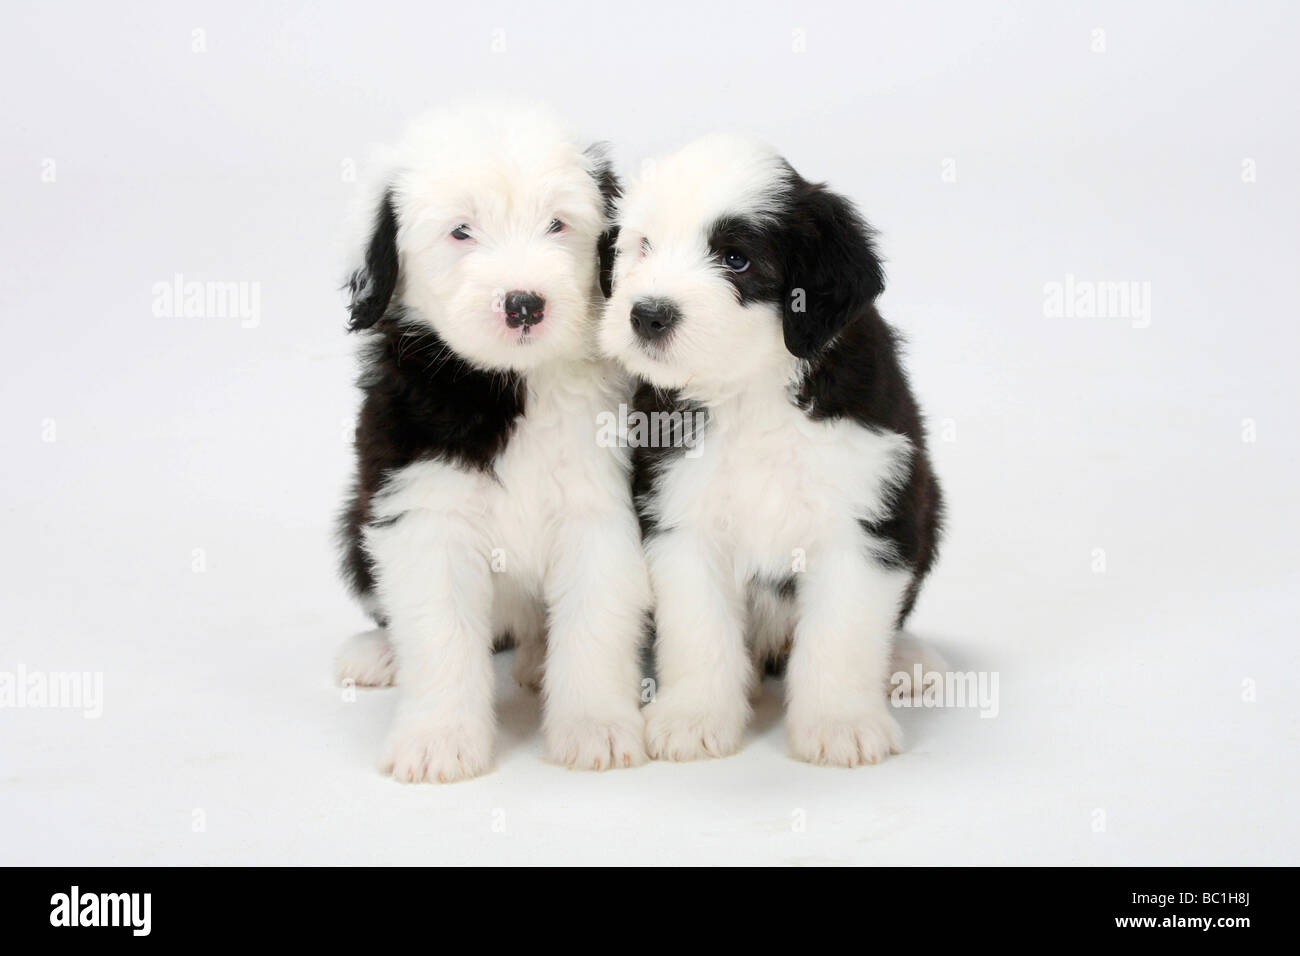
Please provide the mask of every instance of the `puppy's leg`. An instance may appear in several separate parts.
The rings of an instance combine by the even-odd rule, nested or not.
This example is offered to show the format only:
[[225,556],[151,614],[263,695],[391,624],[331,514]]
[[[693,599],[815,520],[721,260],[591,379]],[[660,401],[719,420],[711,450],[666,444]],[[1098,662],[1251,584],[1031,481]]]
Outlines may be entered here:
[[686,760],[724,756],[738,751],[750,710],[748,694],[753,678],[753,665],[743,637],[744,613],[734,571],[702,535],[680,528],[651,539],[646,548],[655,595],[656,655],[659,680],[655,700],[645,708],[646,731],[649,753],[659,759]]
[[393,685],[396,678],[396,662],[394,652],[386,630],[381,627],[351,636],[340,649],[335,662],[336,679],[341,684],[351,681],[356,685],[380,687]]
[[519,685],[534,691],[540,691],[544,667],[546,647],[545,628],[545,609],[540,597],[534,594],[518,579],[503,573],[495,573],[494,632],[498,638],[507,633],[513,640],[514,650],[512,677]]
[[[766,669],[782,669],[791,646],[796,615],[793,595],[783,595],[779,589],[764,581],[755,581],[749,586],[747,604],[747,639],[756,675],[762,675]],[[761,689],[761,681],[756,679],[750,692],[756,697]]]
[[900,749],[901,733],[889,709],[886,691],[896,616],[910,577],[906,572],[883,568],[867,553],[860,536],[839,547],[826,548],[810,558],[806,572],[798,575],[796,599],[799,613],[787,674],[787,735],[794,756],[815,763],[843,766],[875,763]]
[[389,619],[389,631],[397,659],[400,698],[381,766],[400,781],[448,782],[480,774],[489,767],[494,724],[491,613],[491,575],[479,529],[459,515],[418,508],[406,511],[389,523],[368,529],[367,547],[377,566],[378,584]]
[[543,726],[547,758],[571,768],[600,770],[610,767],[628,767],[645,763],[644,724],[639,707],[640,645],[645,613],[650,604],[648,580],[637,527],[629,509],[627,515],[572,518],[562,523],[555,545],[555,559],[545,585],[550,615],[543,683],[545,699]]

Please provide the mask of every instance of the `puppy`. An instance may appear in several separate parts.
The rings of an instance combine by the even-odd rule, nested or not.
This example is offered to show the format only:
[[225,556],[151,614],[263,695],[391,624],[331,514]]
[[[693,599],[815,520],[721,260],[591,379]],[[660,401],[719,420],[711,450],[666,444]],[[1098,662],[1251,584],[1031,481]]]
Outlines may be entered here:
[[356,432],[357,481],[341,522],[346,576],[381,628],[353,639],[339,656],[338,676],[364,684],[398,683],[401,697],[381,765],[398,780],[447,782],[480,774],[489,768],[494,726],[492,653],[495,639],[514,639],[518,680],[543,688],[545,749],[549,759],[577,768],[625,767],[644,762],[638,649],[649,604],[649,586],[631,499],[626,455],[595,442],[596,415],[625,399],[625,375],[595,352],[601,247],[609,254],[608,218],[619,187],[600,149],[576,147],[552,117],[536,111],[445,112],[416,123],[396,150],[373,211],[373,225],[351,282],[351,328],[367,335],[359,384],[365,395]]
[[[661,161],[620,201],[614,287],[601,327],[601,347],[643,380],[634,408],[673,439],[634,451],[634,487],[655,597],[657,697],[645,710],[648,748],[653,757],[683,760],[726,755],[738,749],[749,712],[748,697],[760,662],[788,655],[786,671],[787,734],[793,755],[811,762],[847,766],[876,762],[900,747],[900,732],[885,700],[892,642],[935,558],[941,515],[940,491],[928,461],[922,422],[899,358],[895,335],[875,310],[884,279],[869,227],[846,199],[803,179],[772,150],[739,137],[714,134]],[[703,434],[685,434],[699,420]]]

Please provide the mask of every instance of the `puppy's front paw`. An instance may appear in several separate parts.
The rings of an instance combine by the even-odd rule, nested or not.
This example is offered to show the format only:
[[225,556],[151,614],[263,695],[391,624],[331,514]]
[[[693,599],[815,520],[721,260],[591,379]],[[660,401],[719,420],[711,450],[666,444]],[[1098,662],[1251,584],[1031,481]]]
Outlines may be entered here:
[[737,752],[741,744],[747,713],[742,708],[729,712],[704,706],[689,707],[661,697],[644,708],[647,746],[650,755],[656,759],[682,761],[721,757]]
[[351,636],[339,650],[335,663],[335,672],[337,683],[344,684],[351,680],[355,685],[380,687],[394,685],[396,678],[396,661],[393,647],[384,629],[375,629]]
[[417,722],[401,722],[390,733],[381,762],[381,769],[401,782],[449,783],[483,774],[489,767],[491,758],[491,732],[460,726],[423,725]]
[[901,730],[891,714],[883,707],[869,713],[848,717],[817,717],[808,719],[786,718],[791,751],[797,758],[816,764],[847,767],[878,763],[890,754],[901,752]]
[[571,769],[600,770],[638,766],[645,763],[647,759],[643,739],[643,722],[638,710],[631,715],[616,719],[604,720],[588,718],[563,718],[549,721],[545,731],[545,747],[547,759]]

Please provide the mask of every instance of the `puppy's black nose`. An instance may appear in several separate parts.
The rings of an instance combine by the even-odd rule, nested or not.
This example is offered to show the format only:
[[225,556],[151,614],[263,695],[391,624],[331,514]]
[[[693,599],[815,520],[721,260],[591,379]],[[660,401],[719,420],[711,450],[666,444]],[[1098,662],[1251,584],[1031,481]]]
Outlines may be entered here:
[[544,317],[545,301],[543,297],[533,292],[513,290],[505,294],[504,307],[507,325],[511,328],[518,328],[522,326],[526,329],[541,322]]
[[637,335],[644,340],[656,340],[668,333],[680,318],[680,313],[674,303],[666,299],[654,298],[638,300],[631,308],[631,323]]

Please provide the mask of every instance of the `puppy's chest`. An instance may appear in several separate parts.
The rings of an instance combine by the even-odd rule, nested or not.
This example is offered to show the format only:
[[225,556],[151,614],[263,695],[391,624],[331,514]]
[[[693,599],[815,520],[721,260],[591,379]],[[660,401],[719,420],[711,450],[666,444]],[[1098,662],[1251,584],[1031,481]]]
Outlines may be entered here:
[[497,480],[493,504],[503,534],[533,535],[570,515],[591,508],[608,507],[625,480],[616,457],[597,444],[595,422],[598,409],[604,406],[601,392],[530,395],[525,413],[516,420],[508,444],[493,467]]
[[789,402],[713,409],[706,434],[690,457],[679,456],[661,473],[656,498],[664,524],[685,523],[701,529],[760,562],[779,561],[793,549],[816,546],[820,540],[855,524],[860,519],[878,517],[888,509],[893,485],[907,461],[909,443],[900,435],[876,432],[848,420],[813,421]]

